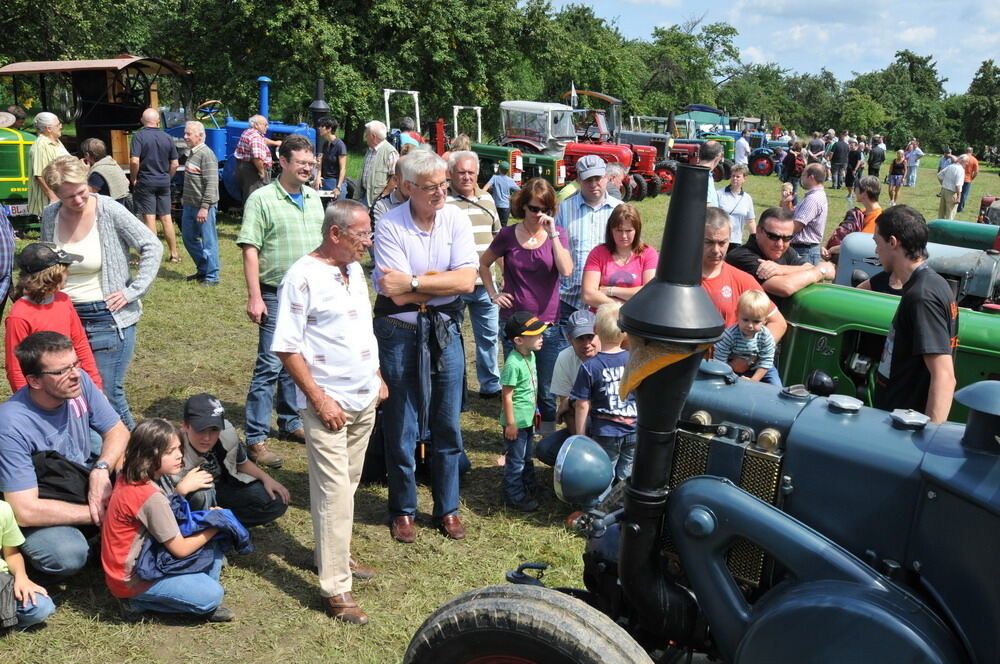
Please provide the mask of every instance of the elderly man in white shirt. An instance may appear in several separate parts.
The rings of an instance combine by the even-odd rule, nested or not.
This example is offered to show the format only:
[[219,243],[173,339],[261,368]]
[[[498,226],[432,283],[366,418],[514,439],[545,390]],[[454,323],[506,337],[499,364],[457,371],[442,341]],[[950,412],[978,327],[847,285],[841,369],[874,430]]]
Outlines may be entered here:
[[959,204],[965,176],[964,164],[967,159],[966,155],[961,155],[958,160],[940,171],[937,175],[941,185],[940,199],[938,217],[942,219],[954,219],[957,208]]

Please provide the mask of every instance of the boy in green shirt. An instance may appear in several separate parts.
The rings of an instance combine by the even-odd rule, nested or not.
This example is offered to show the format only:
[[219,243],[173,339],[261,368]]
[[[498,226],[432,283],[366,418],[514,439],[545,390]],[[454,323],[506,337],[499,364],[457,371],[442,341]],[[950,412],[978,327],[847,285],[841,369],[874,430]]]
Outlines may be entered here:
[[532,445],[536,412],[537,376],[534,352],[542,348],[543,338],[540,334],[549,326],[523,310],[514,314],[505,324],[505,335],[513,344],[514,348],[507,357],[501,374],[502,402],[501,422],[506,446],[503,487],[505,505],[524,512],[534,511],[540,505],[531,495],[536,483],[534,473]]

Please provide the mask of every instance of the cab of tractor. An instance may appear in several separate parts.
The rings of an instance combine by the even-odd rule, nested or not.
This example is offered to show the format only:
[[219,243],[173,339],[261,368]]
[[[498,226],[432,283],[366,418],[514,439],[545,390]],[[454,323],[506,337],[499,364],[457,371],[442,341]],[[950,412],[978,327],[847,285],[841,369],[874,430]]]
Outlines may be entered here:
[[501,113],[503,132],[498,142],[502,145],[516,147],[524,153],[541,153],[557,158],[561,158],[567,144],[576,140],[577,136],[572,107],[557,103],[522,101],[517,100],[501,102]]

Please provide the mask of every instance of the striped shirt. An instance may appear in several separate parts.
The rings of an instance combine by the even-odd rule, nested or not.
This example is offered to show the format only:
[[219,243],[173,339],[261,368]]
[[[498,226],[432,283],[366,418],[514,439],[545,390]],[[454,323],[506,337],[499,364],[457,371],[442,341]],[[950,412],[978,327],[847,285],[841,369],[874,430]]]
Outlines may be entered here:
[[[491,195],[482,191],[477,187],[473,196],[468,198],[458,194],[453,190],[449,191],[447,203],[467,214],[471,222],[476,251],[480,257],[489,247],[494,237],[501,227],[496,207]],[[483,281],[477,276],[475,284],[480,287]]]
[[795,208],[793,215],[795,221],[803,224],[803,228],[793,235],[792,244],[819,244],[822,240],[826,225],[828,213],[828,200],[823,186],[818,186],[809,190]]
[[722,337],[714,346],[714,358],[728,362],[734,358],[742,358],[749,362],[752,370],[761,369],[769,369],[774,366],[775,344],[772,334],[766,327],[762,327],[754,336],[749,338],[745,337],[737,324],[726,329]]
[[294,262],[320,245],[322,238],[321,229],[324,216],[323,205],[317,192],[308,186],[302,185],[302,208],[297,204],[281,185],[279,179],[251,193],[245,204],[242,225],[236,241],[238,245],[248,245],[257,248],[259,255],[259,281],[265,285],[277,287],[288,270]]
[[555,225],[568,234],[570,252],[573,263],[573,273],[568,277],[561,278],[560,299],[577,311],[584,306],[581,295],[582,276],[587,257],[594,247],[604,242],[607,222],[614,209],[622,202],[608,195],[601,204],[595,208],[585,201],[582,195],[577,193],[563,201],[559,206],[555,219]]

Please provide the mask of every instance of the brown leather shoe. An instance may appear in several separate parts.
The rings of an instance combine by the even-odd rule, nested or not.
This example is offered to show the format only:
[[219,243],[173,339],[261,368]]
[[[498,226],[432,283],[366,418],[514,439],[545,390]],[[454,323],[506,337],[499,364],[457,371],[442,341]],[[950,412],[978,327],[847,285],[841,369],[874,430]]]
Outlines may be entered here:
[[390,529],[393,538],[400,542],[409,544],[415,542],[416,534],[414,520],[413,516],[403,515],[394,518],[391,522]]
[[456,514],[451,514],[443,517],[438,524],[438,529],[446,536],[451,539],[458,540],[463,540],[466,536],[466,531],[458,515]]
[[369,618],[358,605],[349,591],[332,597],[323,598],[324,607],[327,614],[334,619],[350,624],[363,625],[369,623]]
[[349,559],[349,564],[350,570],[354,579],[365,581],[373,579],[377,576],[377,572],[373,569],[359,564],[352,555]]
[[281,436],[281,438],[287,441],[296,442],[303,444],[306,442],[304,428],[300,427],[292,432],[284,432]]
[[247,446],[247,452],[250,459],[260,466],[265,466],[272,469],[279,469],[283,464],[283,459],[268,449],[266,443],[262,442],[253,444]]

